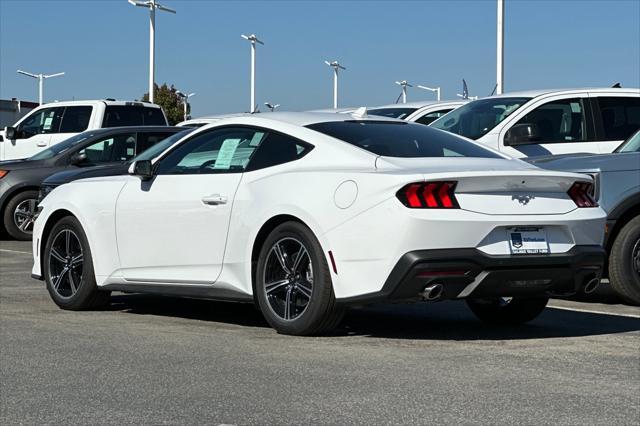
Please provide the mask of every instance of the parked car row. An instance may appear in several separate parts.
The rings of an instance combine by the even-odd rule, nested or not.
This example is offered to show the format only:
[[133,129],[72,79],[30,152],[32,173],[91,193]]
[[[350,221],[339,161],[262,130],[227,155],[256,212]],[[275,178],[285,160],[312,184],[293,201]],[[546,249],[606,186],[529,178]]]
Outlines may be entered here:
[[[28,239],[34,227],[34,276],[46,281],[53,300],[63,308],[81,309],[107,302],[110,290],[137,291],[256,302],[272,326],[287,334],[314,334],[335,326],[347,306],[383,301],[465,299],[478,317],[489,322],[514,323],[529,321],[543,309],[549,296],[593,291],[604,275],[625,300],[640,304],[640,136],[633,137],[610,155],[569,155],[565,153],[614,151],[622,139],[640,127],[640,91],[625,89],[586,89],[509,94],[472,101],[428,102],[342,110],[333,112],[229,114],[193,119],[172,127],[124,127],[85,131],[22,161],[0,162],[0,197],[5,227],[15,238]],[[146,104],[134,104],[144,119]],[[528,157],[529,165],[512,157]]]

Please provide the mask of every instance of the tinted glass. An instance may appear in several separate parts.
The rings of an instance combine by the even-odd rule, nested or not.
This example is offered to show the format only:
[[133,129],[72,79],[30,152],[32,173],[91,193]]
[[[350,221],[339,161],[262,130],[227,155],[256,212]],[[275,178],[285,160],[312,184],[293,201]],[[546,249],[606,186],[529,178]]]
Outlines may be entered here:
[[182,144],[161,160],[158,169],[158,174],[202,174],[243,172],[247,166],[253,153],[265,137],[264,132],[246,128],[224,128],[205,132]]
[[74,106],[72,107],[66,107],[63,116],[59,132],[62,133],[76,133],[85,131],[88,127],[93,107],[89,106]]
[[303,156],[312,149],[312,146],[285,135],[276,133],[269,133],[252,158],[247,168],[250,171],[273,166],[297,160]]
[[195,129],[189,129],[172,135],[166,138],[149,148],[145,150],[131,160],[133,161],[142,160],[151,160],[155,158],[179,140],[185,136],[193,131]]
[[167,125],[166,120],[160,108],[143,108],[144,114],[144,125]]
[[354,145],[381,156],[418,158],[423,157],[443,157],[456,156],[490,158],[502,158],[497,154],[476,144],[452,134],[440,131],[420,124],[395,122],[357,121],[319,123],[307,126],[312,129]]
[[634,134],[626,141],[619,147],[617,148],[615,152],[640,152],[640,130]]
[[430,124],[439,118],[443,116],[454,109],[450,108],[448,109],[440,110],[431,112],[422,116],[415,120],[415,122],[426,125]]
[[627,138],[635,131],[640,128],[640,97],[599,97],[598,99],[604,132],[605,140],[622,140]]
[[403,119],[405,118],[417,110],[417,108],[397,107],[393,107],[391,108],[380,108],[367,110],[367,114],[372,115],[382,116],[390,118],[396,118]]
[[38,134],[43,134],[58,133],[63,112],[64,112],[64,107],[54,107],[52,108],[46,108],[33,114],[24,120],[18,127],[19,138],[28,138]]
[[150,108],[137,105],[111,105],[106,107],[105,114],[103,121],[103,127],[133,126],[144,125],[165,125],[167,124],[161,111],[159,108]]
[[79,151],[87,156],[86,164],[97,164],[115,162],[123,162],[129,160],[134,157],[136,148],[136,132],[126,133],[116,135],[102,139],[90,145]]
[[161,132],[158,131],[154,132],[139,132],[137,138],[137,143],[136,154],[141,153],[161,141],[174,134],[176,132]]
[[535,135],[533,141],[537,143],[574,142],[586,141],[586,123],[584,111],[581,100],[576,98],[549,102],[533,110],[518,121],[516,125],[531,125]]
[[85,132],[74,136],[56,144],[40,152],[29,158],[29,160],[42,160],[51,158],[56,155],[60,154],[66,151],[70,148],[92,137],[93,133],[89,132]]
[[431,124],[432,127],[461,135],[473,139],[478,139],[486,134],[529,100],[531,98],[523,98],[495,97],[497,98],[480,99],[464,105],[452,111]]

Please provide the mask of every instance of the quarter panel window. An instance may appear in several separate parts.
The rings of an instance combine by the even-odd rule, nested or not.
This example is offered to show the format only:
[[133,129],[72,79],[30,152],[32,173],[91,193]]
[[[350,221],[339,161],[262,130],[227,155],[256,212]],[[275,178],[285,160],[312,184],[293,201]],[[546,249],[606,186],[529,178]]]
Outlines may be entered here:
[[278,133],[270,133],[262,143],[252,159],[247,169],[249,171],[261,169],[297,160],[307,154],[313,147],[307,143],[301,142],[289,136]]
[[255,150],[260,146],[266,135],[264,131],[247,128],[224,128],[199,134],[172,151],[160,161],[157,171],[158,174],[200,174],[233,173],[244,172]]
[[88,126],[93,108],[90,106],[75,106],[71,107],[66,107],[64,113],[60,127],[60,133],[77,133],[85,131]]
[[103,122],[103,127],[133,126],[144,125],[165,125],[167,124],[160,108],[150,108],[137,105],[110,105],[106,107]]
[[599,97],[598,101],[604,133],[604,140],[623,140],[629,137],[635,131],[640,128],[640,98],[636,97]]
[[566,99],[549,102],[540,106],[527,114],[515,124],[518,125],[530,125],[533,130],[532,142],[537,143],[561,143],[582,142],[587,141],[585,113],[582,100],[578,98]]

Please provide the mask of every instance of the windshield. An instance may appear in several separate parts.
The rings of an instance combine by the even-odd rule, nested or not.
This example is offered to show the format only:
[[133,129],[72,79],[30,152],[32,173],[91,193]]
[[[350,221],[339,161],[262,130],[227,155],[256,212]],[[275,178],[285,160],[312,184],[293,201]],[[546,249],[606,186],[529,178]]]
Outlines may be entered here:
[[640,152],[640,129],[634,133],[634,134],[615,150],[615,152]]
[[477,100],[462,106],[454,110],[432,123],[431,127],[443,130],[473,139],[478,139],[486,134],[516,110],[531,99],[522,97],[515,98],[505,97],[497,97]]
[[464,138],[419,124],[393,121],[380,121],[343,121],[318,123],[306,126],[309,128],[341,140],[381,156],[412,158],[433,157],[462,157],[503,158],[496,153]]
[[195,130],[194,128],[190,128],[174,134],[162,140],[130,160],[131,162],[141,160],[151,160],[155,158],[172,145],[183,137]]
[[388,108],[384,108],[370,109],[366,112],[370,115],[385,116],[383,117],[393,118],[404,119],[417,110],[417,108],[401,107],[392,107]]
[[94,133],[90,132],[84,132],[86,133],[81,133],[63,141],[56,144],[40,152],[29,158],[29,160],[44,160],[49,159],[55,156],[64,152],[78,144],[94,136]]

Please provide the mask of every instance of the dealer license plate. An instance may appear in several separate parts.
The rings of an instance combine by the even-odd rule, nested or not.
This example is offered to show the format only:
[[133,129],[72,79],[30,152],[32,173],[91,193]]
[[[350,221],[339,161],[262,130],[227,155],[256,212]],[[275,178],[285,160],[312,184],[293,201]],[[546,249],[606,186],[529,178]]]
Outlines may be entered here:
[[546,232],[543,228],[527,227],[507,228],[507,238],[509,242],[510,249],[512,254],[545,254],[549,253],[549,248],[546,236]]

